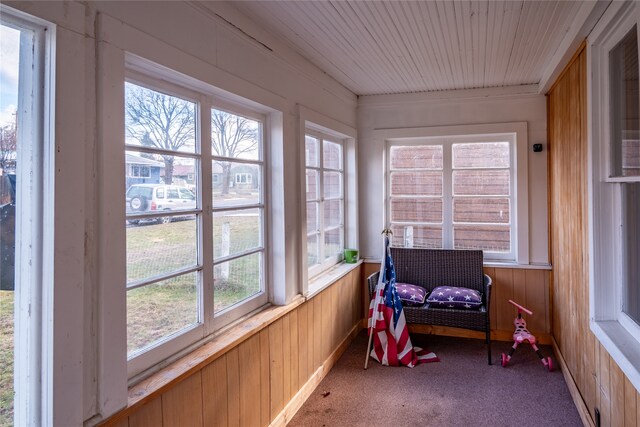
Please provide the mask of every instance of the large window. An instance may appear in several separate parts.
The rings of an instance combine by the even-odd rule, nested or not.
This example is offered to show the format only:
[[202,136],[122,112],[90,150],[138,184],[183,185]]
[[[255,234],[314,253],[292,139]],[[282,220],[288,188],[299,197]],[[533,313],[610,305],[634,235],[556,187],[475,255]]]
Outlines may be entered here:
[[640,255],[640,102],[638,52],[638,31],[640,27],[640,8],[636,2],[620,2],[610,6],[590,37],[589,50],[592,72],[590,76],[592,119],[590,194],[590,215],[589,224],[591,229],[590,268],[590,306],[591,328],[600,341],[635,386],[640,388],[640,273],[638,260]]
[[151,75],[130,71],[125,86],[125,156],[129,165],[125,174],[127,285],[127,344],[130,375],[134,375],[267,302],[265,279],[265,255],[264,122],[264,116],[239,104],[230,104],[206,92],[155,78]]
[[407,247],[470,249],[483,249],[487,258],[515,261],[516,257],[516,223],[513,213],[516,208],[516,193],[514,189],[516,173],[514,152],[516,145],[516,134],[494,134],[488,135],[433,137],[391,141],[388,146],[388,194],[387,217],[393,233],[392,245]]
[[305,154],[306,176],[305,184],[306,198],[307,260],[310,276],[316,274],[341,260],[344,248],[345,236],[344,179],[344,146],[341,141],[307,129],[305,137]]

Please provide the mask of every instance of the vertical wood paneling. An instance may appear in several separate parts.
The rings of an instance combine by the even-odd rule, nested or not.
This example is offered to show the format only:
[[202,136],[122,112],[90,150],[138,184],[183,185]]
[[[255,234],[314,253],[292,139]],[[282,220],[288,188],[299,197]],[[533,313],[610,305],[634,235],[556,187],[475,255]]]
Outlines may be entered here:
[[202,386],[201,377],[201,372],[197,372],[184,380],[166,392],[162,396],[162,415],[164,427],[176,427],[180,426],[187,427],[199,427],[203,426]]
[[156,398],[144,405],[136,412],[129,416],[129,420],[128,427],[151,427],[162,426],[162,398]]
[[307,302],[298,308],[298,383],[301,387],[306,382],[310,375],[308,367],[309,357],[309,346],[308,321],[308,312],[309,302]]
[[318,369],[325,358],[323,356],[323,349],[322,344],[323,340],[322,325],[323,320],[322,303],[324,296],[322,292],[312,300],[314,308],[314,318],[313,322],[314,334],[314,342],[313,346],[314,352],[314,371]]
[[249,427],[254,426],[259,427],[261,422],[260,411],[256,407],[256,402],[260,402],[260,363],[256,362],[260,360],[260,335],[255,335],[250,338],[238,346],[239,368],[240,425]]
[[216,425],[214,426],[226,427],[228,424],[227,416],[228,412],[226,409],[228,405],[227,396],[227,369],[226,356],[223,355],[207,366],[202,370],[203,394],[203,417],[205,426]]
[[238,347],[235,347],[226,354],[227,380],[227,395],[228,427],[240,427],[240,381],[239,362]]
[[291,361],[292,357],[291,344],[290,319],[290,314],[286,314],[282,320],[282,325],[283,369],[283,401],[286,403],[291,397]]
[[508,303],[508,299],[513,299],[513,286],[509,286],[512,281],[512,270],[504,269],[496,269],[494,278],[495,282],[495,292],[496,298],[494,302],[496,306],[497,313],[496,320],[497,329],[502,330],[508,330],[513,329],[514,309],[512,305]]
[[271,422],[275,418],[282,409],[284,405],[283,364],[283,352],[282,335],[283,337],[282,319],[280,319],[269,326],[269,340],[270,362],[270,414]]
[[127,418],[123,418],[115,423],[114,425],[113,423],[113,427],[129,427],[129,419]]
[[621,370],[612,360],[610,366],[610,377],[611,409],[611,426],[616,427],[618,426],[623,427],[625,419],[625,384],[624,382],[625,378]]
[[315,345],[314,330],[315,326],[314,315],[314,300],[308,301],[305,305],[307,309],[307,341],[308,345],[307,356],[307,367],[308,377],[310,377],[316,370],[314,362],[314,349]]
[[550,292],[552,300],[552,324],[553,334],[573,379],[591,416],[595,419],[594,408],[599,408],[602,426],[638,425],[637,392],[605,349],[589,330],[589,286],[587,202],[587,143],[586,54],[583,45],[548,94],[550,237],[553,269]]
[[299,347],[298,316],[298,310],[295,310],[290,313],[290,330],[291,362],[290,381],[291,396],[295,395],[299,388]]
[[261,425],[264,426],[270,424],[271,420],[270,411],[270,354],[269,327],[259,332],[260,340],[260,413]]

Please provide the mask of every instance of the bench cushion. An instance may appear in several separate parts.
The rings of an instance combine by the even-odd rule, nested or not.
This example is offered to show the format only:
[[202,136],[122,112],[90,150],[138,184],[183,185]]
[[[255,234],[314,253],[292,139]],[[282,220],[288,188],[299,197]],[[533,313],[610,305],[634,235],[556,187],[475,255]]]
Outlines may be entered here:
[[431,293],[427,300],[432,307],[447,308],[476,309],[476,310],[480,308],[482,304],[482,297],[479,291],[462,287],[442,286],[437,286]]
[[397,292],[399,296],[402,301],[403,305],[408,306],[420,306],[424,305],[427,295],[427,291],[423,288],[419,286],[405,283],[396,283]]

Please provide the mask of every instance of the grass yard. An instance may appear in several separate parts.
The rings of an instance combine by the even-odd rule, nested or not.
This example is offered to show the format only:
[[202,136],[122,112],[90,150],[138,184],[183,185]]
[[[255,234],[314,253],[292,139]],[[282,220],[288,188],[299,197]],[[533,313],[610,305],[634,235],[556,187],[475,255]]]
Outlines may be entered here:
[[0,291],[0,426],[3,427],[13,425],[13,391],[14,337],[14,291]]

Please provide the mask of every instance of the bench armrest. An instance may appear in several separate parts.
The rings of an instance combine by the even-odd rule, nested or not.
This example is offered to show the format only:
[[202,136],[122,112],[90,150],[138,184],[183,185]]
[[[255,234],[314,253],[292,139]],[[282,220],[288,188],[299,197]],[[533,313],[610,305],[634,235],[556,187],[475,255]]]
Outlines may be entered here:
[[490,299],[491,293],[492,281],[491,277],[486,274],[484,274],[484,294],[486,299],[485,303],[487,311],[488,313],[490,309]]
[[372,299],[375,292],[375,289],[379,280],[380,271],[376,271],[367,278],[368,289],[369,293],[369,300],[371,300]]

